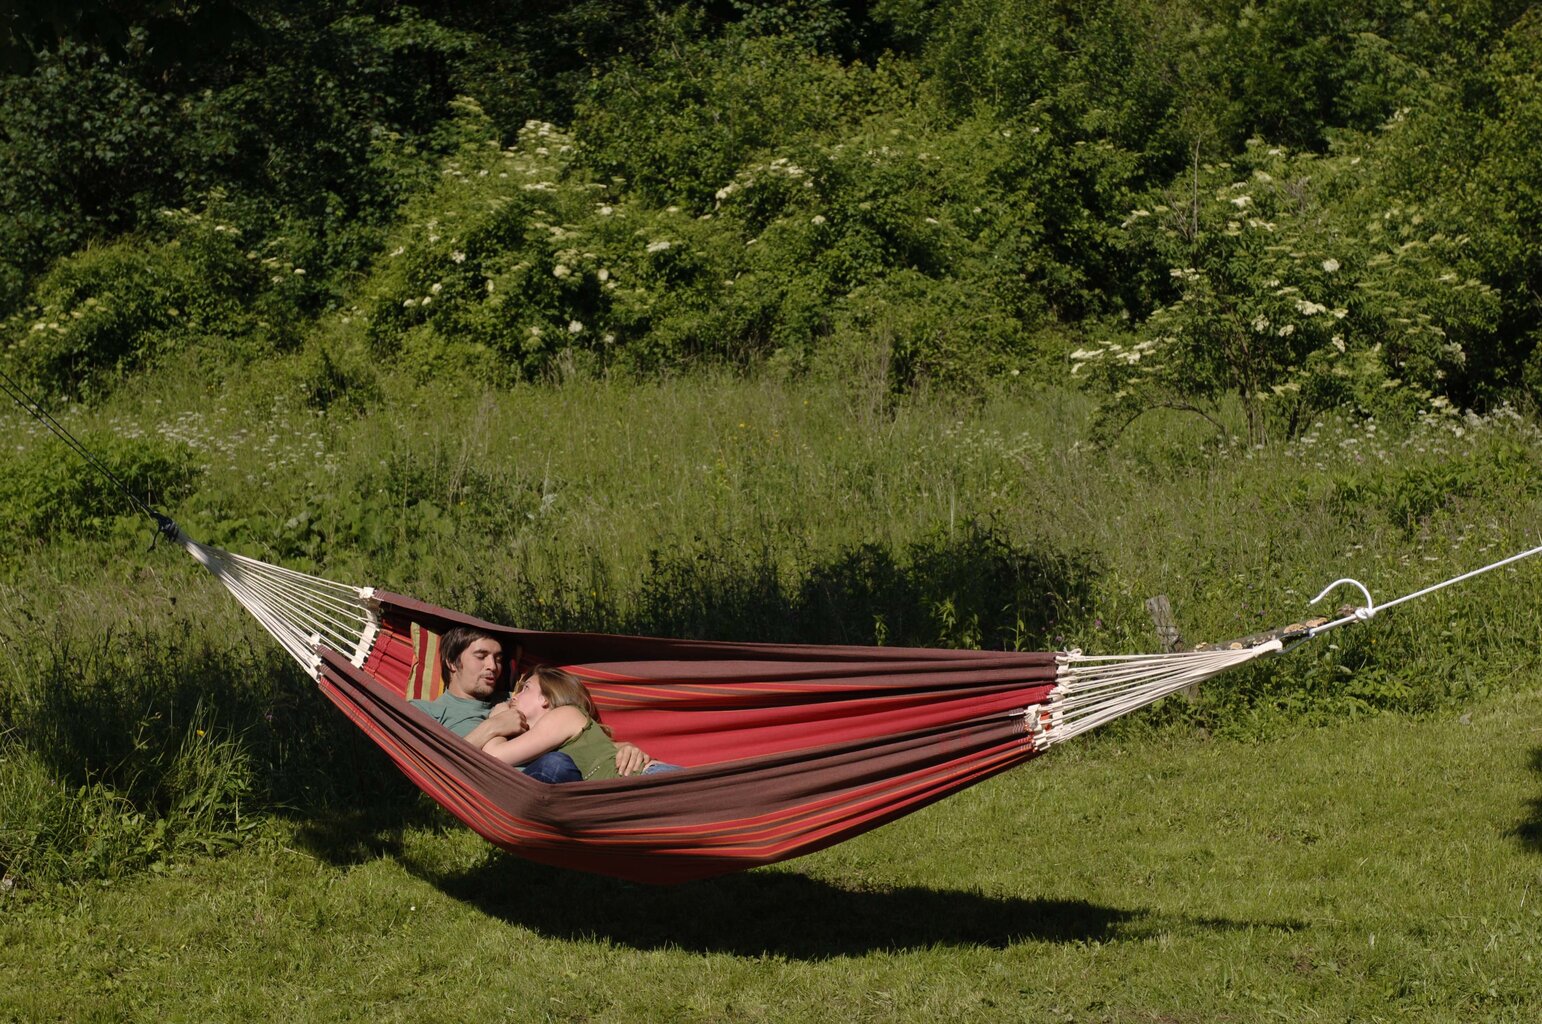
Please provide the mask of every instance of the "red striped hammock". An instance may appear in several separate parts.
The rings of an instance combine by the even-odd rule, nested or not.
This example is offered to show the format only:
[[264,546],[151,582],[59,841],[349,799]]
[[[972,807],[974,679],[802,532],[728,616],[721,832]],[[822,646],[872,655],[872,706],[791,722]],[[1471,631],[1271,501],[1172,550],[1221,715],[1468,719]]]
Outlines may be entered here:
[[[318,680],[320,687],[415,783],[469,827],[496,845],[534,861],[649,883],[671,883],[706,877],[810,853],[886,823],[1032,758],[1054,744],[1279,646],[1128,658],[1087,658],[1075,652],[1057,654],[711,642],[524,630],[501,626],[390,593],[333,583],[200,544],[178,537]],[[517,672],[539,664],[565,667],[587,682],[603,719],[617,735],[683,771],[549,786],[485,754],[407,704],[407,698],[438,695],[436,636],[457,624],[476,625],[504,638]]]

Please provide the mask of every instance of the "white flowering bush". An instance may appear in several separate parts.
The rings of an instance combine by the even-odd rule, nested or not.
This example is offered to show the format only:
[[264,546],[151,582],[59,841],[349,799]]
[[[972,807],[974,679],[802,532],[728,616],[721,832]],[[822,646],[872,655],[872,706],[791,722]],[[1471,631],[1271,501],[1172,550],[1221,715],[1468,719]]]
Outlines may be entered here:
[[42,392],[75,398],[98,396],[111,390],[124,375],[162,357],[195,358],[209,350],[217,361],[252,355],[252,333],[262,327],[251,307],[265,273],[281,272],[244,248],[239,230],[210,211],[162,210],[157,232],[149,238],[131,238],[83,250],[54,264],[33,290],[30,302],[0,324],[6,357],[16,371]]
[[1229,395],[1242,399],[1249,440],[1261,442],[1277,431],[1291,436],[1321,410],[1344,406],[1387,413],[1400,403],[1406,412],[1448,392],[1463,373],[1467,346],[1493,328],[1497,305],[1493,290],[1472,277],[1465,263],[1466,237],[1448,237],[1418,207],[1387,199],[1359,154],[1292,154],[1254,142],[1239,161],[1203,167],[1192,182],[1177,184],[1131,212],[1123,226],[1135,251],[1151,250],[1170,267],[1164,297],[1138,326],[1081,348],[1072,354],[1072,374],[1088,379],[1109,395],[1108,416],[1115,425],[1152,408],[1174,408],[1213,417]]

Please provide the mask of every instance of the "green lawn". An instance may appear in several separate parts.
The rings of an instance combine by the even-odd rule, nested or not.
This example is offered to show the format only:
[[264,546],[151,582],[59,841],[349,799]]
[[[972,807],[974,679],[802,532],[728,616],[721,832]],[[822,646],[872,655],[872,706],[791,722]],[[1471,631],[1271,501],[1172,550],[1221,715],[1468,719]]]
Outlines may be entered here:
[[0,902],[0,1020],[41,1021],[449,1020],[656,1021],[1014,1020],[1057,1021],[1376,1020],[1533,1021],[1542,1016],[1542,693],[1534,679],[1457,717],[1373,717],[1254,744],[1178,731],[1090,739],[841,847],[776,868],[667,890],[637,887],[529,865],[452,826],[351,821],[278,825],[234,855],[43,895],[12,892]]

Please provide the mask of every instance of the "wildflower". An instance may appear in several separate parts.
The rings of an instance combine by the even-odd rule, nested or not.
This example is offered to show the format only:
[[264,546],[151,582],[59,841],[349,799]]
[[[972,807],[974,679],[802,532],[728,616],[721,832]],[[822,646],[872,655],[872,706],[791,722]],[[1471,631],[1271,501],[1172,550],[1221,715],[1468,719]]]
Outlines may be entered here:
[[826,218],[820,214],[816,214],[811,219],[811,224],[818,226],[824,225],[826,222]]
[[1240,209],[1247,208],[1252,202],[1251,197],[1245,195],[1241,195],[1230,199],[1231,204]]
[[296,267],[293,271],[294,274],[303,276],[307,272],[302,268]]
[[585,326],[580,322],[576,320],[571,320],[568,325],[568,332],[575,335],[581,333]]
[[553,275],[557,278],[564,278],[570,275],[571,271],[565,264],[558,264],[553,269]]
[[466,253],[459,251],[452,251],[450,254],[451,261],[457,264],[463,263],[467,257]]
[[1328,273],[1332,273],[1337,272],[1340,268],[1340,264],[1336,259],[1329,258],[1322,261],[1321,265],[1323,270]]
[[668,250],[671,246],[671,242],[667,240],[656,240],[648,243],[645,250],[649,253],[655,253]]
[[442,283],[436,282],[431,286],[430,290],[431,294],[439,294],[442,290]]
[[1295,326],[1292,324],[1285,324],[1278,329],[1277,334],[1280,337],[1289,337],[1295,333]]

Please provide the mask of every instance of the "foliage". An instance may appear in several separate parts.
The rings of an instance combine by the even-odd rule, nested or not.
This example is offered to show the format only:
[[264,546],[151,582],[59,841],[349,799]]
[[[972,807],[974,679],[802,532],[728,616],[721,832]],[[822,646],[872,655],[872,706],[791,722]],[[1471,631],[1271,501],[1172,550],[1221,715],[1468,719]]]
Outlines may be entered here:
[[[69,537],[101,537],[108,533],[120,517],[140,515],[116,483],[59,444],[27,447],[23,453],[8,459],[6,474],[0,480],[0,526],[13,542],[43,543]],[[199,473],[186,445],[155,438],[129,436],[91,430],[80,435],[81,442],[130,494],[154,509],[180,500],[191,491]]]
[[[250,335],[266,326],[247,305],[260,311],[287,287],[289,277],[303,276],[305,270],[241,247],[241,231],[210,211],[162,210],[157,241],[131,237],[85,250],[57,262],[37,284],[31,305],[8,317],[3,332],[11,338],[7,352],[16,368],[46,393],[85,399],[107,393],[131,372],[159,359],[199,347],[215,348],[226,362],[252,354]],[[268,296],[257,301],[265,272],[269,276]]]
[[1245,404],[1248,440],[1259,443],[1276,431],[1290,437],[1326,409],[1348,407],[1370,414],[1409,413],[1422,401],[1458,393],[1467,353],[1493,328],[1497,310],[1495,291],[1467,273],[1466,236],[1448,238],[1419,208],[1394,202],[1378,209],[1379,193],[1354,149],[1318,157],[1254,143],[1238,161],[1199,168],[1189,194],[1170,187],[1133,212],[1125,225],[1134,244],[1150,246],[1169,267],[1176,298],[1155,308],[1135,339],[1109,339],[1073,354],[1077,364],[1115,394],[1108,414],[1126,419],[1158,406],[1189,410],[1213,418],[1217,398],[1235,393]]

